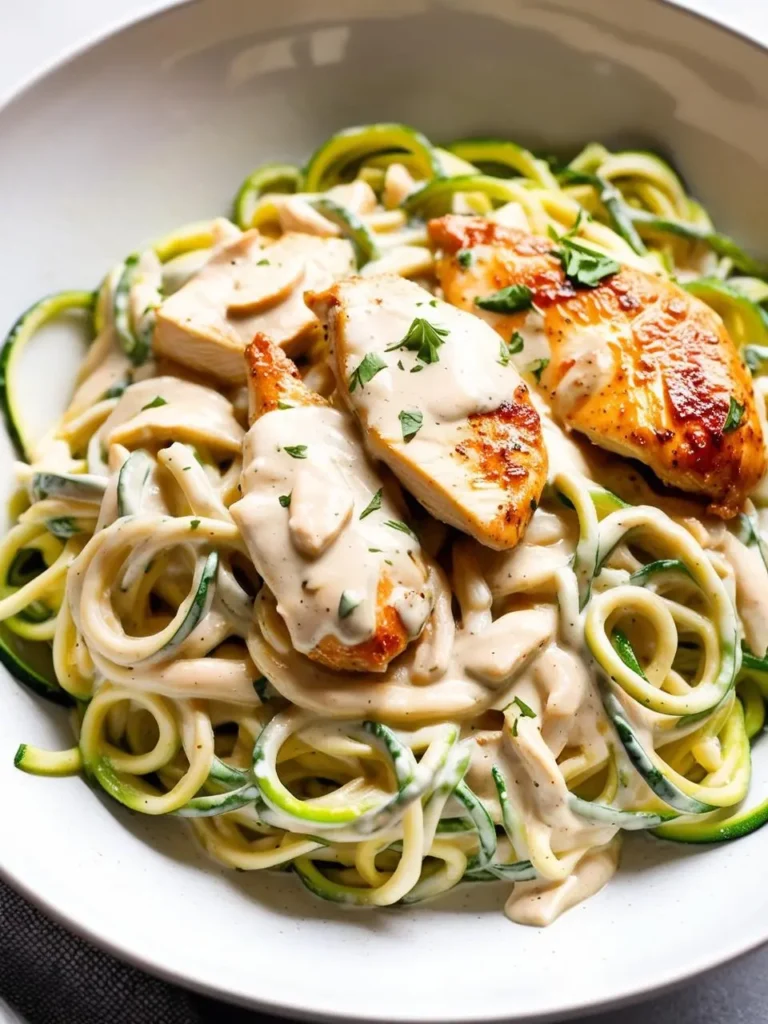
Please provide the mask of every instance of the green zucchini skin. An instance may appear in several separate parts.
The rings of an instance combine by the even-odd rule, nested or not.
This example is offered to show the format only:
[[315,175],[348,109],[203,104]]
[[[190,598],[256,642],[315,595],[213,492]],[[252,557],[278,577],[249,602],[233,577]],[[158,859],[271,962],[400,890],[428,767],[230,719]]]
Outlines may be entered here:
[[103,498],[107,484],[107,478],[89,474],[70,474],[46,472],[38,472],[33,475],[30,487],[30,495],[33,501],[40,501],[50,497],[75,500],[99,505]]
[[73,706],[74,700],[58,683],[54,672],[50,645],[43,642],[25,640],[15,634],[0,622],[0,661],[14,678],[28,688],[35,694],[61,706],[68,707]]
[[607,712],[614,725],[617,734],[631,763],[643,778],[651,789],[663,802],[681,813],[688,814],[701,814],[717,809],[713,806],[688,796],[669,780],[651,760],[641,743],[627,717],[621,704],[614,694],[606,689],[603,694],[603,702]]
[[497,843],[495,826],[483,803],[463,780],[457,786],[454,791],[454,796],[464,807],[469,818],[477,830],[479,847],[478,852],[468,859],[466,873],[471,875],[473,872],[485,870],[491,863],[496,853]]
[[244,180],[234,200],[233,213],[233,220],[242,231],[248,230],[251,226],[256,205],[263,194],[272,192],[291,193],[301,190],[302,174],[297,166],[285,164],[267,164],[258,168]]
[[508,173],[517,174],[535,181],[545,188],[557,188],[557,181],[544,160],[537,159],[531,152],[507,140],[487,138],[457,140],[446,146],[448,152],[473,165],[501,167]]
[[82,769],[83,765],[82,756],[78,747],[63,751],[49,751],[27,744],[21,744],[17,750],[14,759],[14,766],[25,773],[39,776],[54,777],[64,777],[78,774]]
[[653,831],[654,835],[661,839],[683,843],[700,844],[720,843],[744,838],[763,827],[768,821],[768,798],[748,810],[739,811],[721,820],[705,820],[698,822],[676,822],[663,825]]
[[154,314],[147,317],[144,325],[136,326],[132,321],[130,306],[130,292],[140,271],[139,267],[141,259],[141,253],[132,253],[126,258],[116,284],[112,299],[112,314],[115,331],[121,347],[134,366],[140,366],[148,360],[151,354],[152,338],[154,327]]
[[119,470],[117,485],[117,502],[118,518],[131,515],[138,515],[141,510],[142,497],[153,466],[152,460],[147,453],[140,449],[131,453]]
[[155,657],[159,660],[166,658],[186,640],[207,613],[212,601],[219,561],[218,551],[212,551],[206,558],[194,598],[187,613],[171,639],[161,649]]
[[337,203],[326,197],[321,197],[310,201],[311,205],[325,217],[338,225],[349,239],[355,252],[357,268],[362,268],[366,263],[379,257],[380,253],[373,234],[361,219],[354,213],[341,204]]
[[326,140],[311,156],[305,168],[302,189],[308,192],[322,192],[336,183],[347,166],[374,154],[399,150],[412,155],[418,160],[421,170],[426,177],[443,177],[442,165],[433,145],[422,133],[406,125],[397,123],[376,123],[346,129]]
[[73,310],[82,310],[89,314],[93,311],[96,297],[95,293],[87,291],[61,291],[44,297],[27,308],[13,324],[5,338],[0,356],[0,406],[8,434],[20,458],[29,461],[31,452],[31,441],[25,434],[20,410],[17,404],[14,367],[24,348],[38,330],[61,314]]

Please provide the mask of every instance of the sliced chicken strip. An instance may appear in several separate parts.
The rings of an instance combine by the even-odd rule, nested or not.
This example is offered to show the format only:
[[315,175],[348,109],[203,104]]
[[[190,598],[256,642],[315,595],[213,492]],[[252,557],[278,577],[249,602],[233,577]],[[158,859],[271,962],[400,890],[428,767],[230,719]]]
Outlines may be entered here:
[[402,520],[402,511],[366,457],[351,418],[305,387],[291,361],[264,336],[258,335],[246,350],[251,408],[251,426],[243,445],[242,499],[230,508],[256,567],[277,600],[277,608],[288,629],[294,648],[331,669],[380,672],[420,633],[431,613],[434,597],[428,564],[417,539]]
[[267,245],[258,231],[252,230],[219,247],[201,269],[177,291],[163,302],[158,309],[153,344],[155,354],[175,361],[231,385],[245,383],[243,355],[244,347],[258,331],[293,354],[305,350],[320,333],[318,321],[303,301],[303,290],[327,287],[336,279],[350,272],[354,266],[352,245],[346,240],[293,232],[285,234],[276,242]]
[[492,331],[478,319],[436,299],[417,284],[392,275],[346,279],[320,294],[306,296],[306,301],[328,327],[339,393],[360,421],[370,451],[388,465],[406,487],[434,517],[469,534],[482,544],[500,550],[515,546],[538,503],[547,475],[547,459],[539,417],[532,405],[528,390]]
[[[514,339],[517,365],[537,368],[541,386],[551,400],[554,413],[565,426],[583,433],[596,445],[643,462],[665,483],[708,498],[710,512],[729,519],[764,474],[766,463],[762,433],[750,377],[719,315],[674,283],[627,265],[587,288],[567,276],[556,254],[559,243],[480,218],[449,216],[430,222],[429,234],[442,251],[437,272],[448,301],[487,320],[507,343]],[[476,302],[513,285],[531,290],[528,309],[500,313],[480,308]]]

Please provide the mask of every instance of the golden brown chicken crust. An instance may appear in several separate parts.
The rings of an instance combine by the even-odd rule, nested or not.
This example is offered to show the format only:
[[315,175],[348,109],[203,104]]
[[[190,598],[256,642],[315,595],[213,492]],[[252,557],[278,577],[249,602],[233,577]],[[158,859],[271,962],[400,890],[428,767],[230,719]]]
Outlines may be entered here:
[[251,423],[267,413],[276,410],[281,402],[307,406],[322,406],[327,404],[323,398],[305,386],[293,361],[265,335],[258,333],[245,350],[246,371],[249,397],[249,418]]
[[526,529],[537,506],[547,478],[548,462],[539,416],[532,404],[527,387],[522,382],[515,390],[511,399],[491,412],[473,414],[469,418],[471,436],[455,448],[456,455],[473,463],[477,477],[496,484],[509,496],[507,502],[499,506],[498,515],[486,525],[485,544],[500,550],[515,547]]
[[[540,383],[553,396],[575,362],[568,344],[581,329],[602,329],[613,360],[607,378],[597,390],[586,389],[561,415],[567,426],[586,434],[596,444],[642,460],[667,484],[708,497],[710,511],[726,519],[736,514],[747,494],[755,487],[765,471],[764,443],[750,377],[720,318],[708,306],[673,283],[628,266],[591,288],[577,288],[566,278],[551,241],[479,218],[448,216],[429,223],[430,236],[445,253],[438,261],[438,272],[447,300],[486,318],[507,340],[521,324],[525,313],[497,314],[479,310],[474,298],[513,284],[526,284],[534,293],[533,302],[542,311],[552,356]],[[488,246],[467,269],[454,258],[457,250]],[[732,400],[744,409],[736,429],[724,430]]]
[[376,630],[371,638],[351,647],[344,646],[335,636],[329,634],[321,639],[317,647],[310,653],[309,657],[333,670],[369,672],[385,670],[390,661],[404,650],[409,640],[397,611],[387,602],[393,590],[391,578],[381,577],[377,590],[377,611]]
[[[405,649],[410,639],[396,610],[387,601],[393,590],[393,581],[383,574],[377,588],[377,611],[375,632],[369,639],[354,646],[346,646],[331,634],[325,635],[307,657],[333,670],[344,671],[382,672],[391,660]],[[279,402],[288,402],[297,406],[325,406],[329,404],[323,397],[310,390],[303,382],[294,363],[264,335],[257,334],[245,350],[251,422],[277,409]]]

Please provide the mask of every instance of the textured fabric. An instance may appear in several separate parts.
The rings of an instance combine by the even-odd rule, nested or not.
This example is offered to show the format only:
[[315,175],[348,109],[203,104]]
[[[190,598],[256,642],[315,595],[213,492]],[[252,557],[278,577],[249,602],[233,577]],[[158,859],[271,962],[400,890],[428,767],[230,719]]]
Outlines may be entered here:
[[206,1024],[214,1019],[194,996],[122,963],[82,941],[48,919],[7,886],[0,882],[0,994],[31,1024]]

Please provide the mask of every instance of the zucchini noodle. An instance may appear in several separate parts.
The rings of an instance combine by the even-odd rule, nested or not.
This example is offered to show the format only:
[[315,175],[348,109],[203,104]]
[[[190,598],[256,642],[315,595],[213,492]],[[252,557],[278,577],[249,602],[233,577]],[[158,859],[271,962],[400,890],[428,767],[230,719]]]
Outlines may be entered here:
[[[768,269],[716,229],[668,162],[647,151],[612,152],[593,142],[567,163],[548,161],[505,139],[469,139],[435,147],[422,133],[395,123],[349,128],[326,141],[303,166],[270,163],[249,174],[235,197],[233,215],[187,225],[133,253],[106,274],[96,291],[72,291],[46,297],[18,318],[2,352],[0,387],[8,430],[21,458],[9,529],[0,545],[0,658],[19,682],[71,709],[76,745],[60,754],[22,744],[16,767],[41,776],[83,774],[132,811],[185,817],[207,853],[239,870],[291,869],[311,893],[338,904],[371,907],[430,900],[462,883],[503,882],[511,919],[541,925],[598,888],[615,871],[621,833],[646,830],[679,842],[714,842],[744,836],[768,821],[768,799],[748,807],[752,744],[763,730],[768,684],[768,493],[763,482],[732,524],[710,520],[696,503],[647,484],[616,457],[589,461],[589,442],[564,435],[541,403],[553,473],[525,536],[512,551],[494,552],[421,513],[417,530],[434,563],[429,580],[435,603],[422,634],[382,672],[339,673],[293,648],[276,598],[259,577],[229,509],[239,497],[247,408],[239,356],[229,383],[179,361],[157,333],[169,299],[228,262],[228,253],[257,237],[267,267],[270,249],[300,236],[340,245],[344,273],[399,273],[438,293],[426,218],[448,212],[474,213],[542,235],[571,234],[623,262],[675,280],[720,313],[752,373],[763,419],[768,388]],[[16,377],[36,332],[52,319],[75,316],[94,334],[66,413],[42,438],[34,438],[24,421]],[[301,323],[285,346],[310,388],[333,398],[323,341]],[[300,293],[287,261],[259,313]]]

